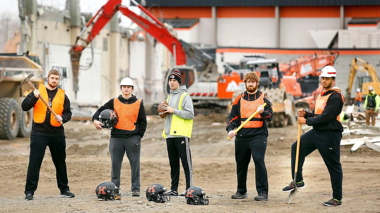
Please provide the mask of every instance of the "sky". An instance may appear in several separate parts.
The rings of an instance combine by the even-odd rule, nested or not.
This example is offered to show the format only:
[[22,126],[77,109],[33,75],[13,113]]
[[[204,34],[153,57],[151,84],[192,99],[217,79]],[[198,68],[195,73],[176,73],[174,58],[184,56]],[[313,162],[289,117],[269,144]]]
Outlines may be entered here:
[[[1,16],[5,13],[9,13],[11,19],[18,19],[18,0],[0,0],[1,4],[0,11],[0,16]],[[80,0],[80,7],[82,12],[91,12],[94,14],[108,1],[106,0]],[[51,6],[62,10],[65,8],[66,0],[37,0],[38,5]],[[121,16],[122,20],[122,25],[126,27],[130,25],[131,21],[127,18],[123,16]],[[129,6],[129,0],[122,0],[122,4],[126,6]],[[135,12],[137,12],[140,10],[136,7],[129,8]]]

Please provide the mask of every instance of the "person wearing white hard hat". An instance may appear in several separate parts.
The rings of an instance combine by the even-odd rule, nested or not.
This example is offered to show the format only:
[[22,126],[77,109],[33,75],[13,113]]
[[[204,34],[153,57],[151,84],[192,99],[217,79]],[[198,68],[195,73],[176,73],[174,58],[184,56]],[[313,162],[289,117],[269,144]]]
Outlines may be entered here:
[[[99,120],[99,116],[102,111],[108,109],[114,110],[117,114],[118,120],[117,124],[112,128],[109,148],[112,166],[111,177],[111,182],[115,184],[120,190],[120,175],[123,158],[126,153],[130,163],[131,171],[131,194],[136,197],[140,196],[140,160],[141,140],[146,130],[147,122],[143,101],[132,94],[134,87],[133,79],[127,77],[123,79],[120,84],[120,89],[122,94],[117,97],[112,99],[99,108],[94,114],[92,119],[96,129],[102,129],[102,124]],[[118,192],[117,199],[120,199],[120,192]]]
[[362,94],[359,88],[357,90],[356,96],[354,100],[354,102],[358,107],[358,112],[360,112],[360,104],[362,101]]
[[[325,206],[338,206],[342,204],[342,182],[343,176],[342,167],[340,161],[340,144],[342,136],[343,128],[340,122],[340,114],[342,110],[344,102],[344,99],[340,89],[335,86],[336,69],[331,66],[327,66],[322,69],[321,78],[321,84],[323,89],[317,98],[315,110],[312,112],[307,112],[303,109],[298,110],[298,123],[313,126],[313,129],[303,134],[300,141],[299,160],[297,176],[292,178],[296,178],[296,182],[297,188],[304,188],[305,185],[302,173],[306,155],[307,156],[317,149],[321,155],[329,172],[333,192],[331,200],[321,203]],[[291,149],[291,173],[294,177],[294,172],[297,142],[294,142]],[[284,191],[291,191],[295,189],[293,180],[289,185],[282,189]]]
[[370,85],[368,89],[368,94],[366,97],[364,104],[364,109],[366,109],[366,125],[370,125],[370,119],[371,121],[372,126],[375,126],[376,119],[374,118],[378,115],[378,111],[380,103],[380,97],[374,92],[374,88]]

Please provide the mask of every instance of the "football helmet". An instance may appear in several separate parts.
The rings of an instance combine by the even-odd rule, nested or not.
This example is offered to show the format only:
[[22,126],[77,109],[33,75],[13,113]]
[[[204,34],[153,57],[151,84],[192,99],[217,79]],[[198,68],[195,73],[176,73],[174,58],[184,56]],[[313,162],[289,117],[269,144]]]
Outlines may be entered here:
[[170,198],[169,196],[165,194],[166,190],[166,188],[161,184],[151,184],[146,190],[146,197],[148,200],[149,201],[153,201],[157,203],[164,203],[170,200]]
[[114,110],[108,109],[106,109],[101,112],[99,116],[99,121],[103,124],[102,126],[103,128],[112,129],[118,122],[118,118],[117,114]]
[[98,198],[99,199],[106,200],[112,200],[119,199],[119,190],[117,186],[114,183],[110,182],[103,182],[97,186],[95,191]]
[[199,187],[189,187],[191,188],[187,189],[185,197],[186,197],[187,204],[192,205],[208,205],[209,203],[209,199],[205,197],[206,193]]

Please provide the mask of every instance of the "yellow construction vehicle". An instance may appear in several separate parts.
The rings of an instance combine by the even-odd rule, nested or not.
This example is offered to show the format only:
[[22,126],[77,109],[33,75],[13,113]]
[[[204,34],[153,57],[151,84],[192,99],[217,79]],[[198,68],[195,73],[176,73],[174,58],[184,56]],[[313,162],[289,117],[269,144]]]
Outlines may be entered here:
[[347,103],[351,103],[347,101],[352,100],[351,96],[351,92],[357,71],[361,71],[366,72],[366,76],[357,76],[357,86],[361,91],[364,98],[368,93],[368,87],[371,86],[373,87],[376,94],[380,94],[380,83],[375,69],[373,66],[362,59],[358,58],[355,58],[352,60],[350,73],[348,81],[348,87],[346,90],[347,93],[346,100]]

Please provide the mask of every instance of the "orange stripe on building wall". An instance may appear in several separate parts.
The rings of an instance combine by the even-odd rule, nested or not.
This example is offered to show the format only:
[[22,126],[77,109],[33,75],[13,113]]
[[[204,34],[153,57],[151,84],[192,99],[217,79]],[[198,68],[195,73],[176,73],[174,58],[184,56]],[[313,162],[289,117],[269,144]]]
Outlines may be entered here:
[[[325,51],[326,50],[317,50],[319,49],[311,50],[303,50],[275,49],[256,49],[230,48],[220,48],[215,50],[218,53],[251,53],[262,54],[308,54],[321,53]],[[367,49],[363,50],[331,50],[334,51],[339,52],[340,55],[372,55],[370,54],[376,55],[380,55],[380,50],[378,49],[371,50]]]
[[275,7],[218,7],[217,10],[217,17],[220,18],[274,18],[275,16]]
[[159,19],[161,18],[166,19],[173,19],[177,18],[181,19],[192,18],[212,18],[211,7],[162,7],[158,8],[154,7],[149,10],[153,15],[155,17]]
[[376,27],[379,25],[377,24],[348,24],[348,27]]
[[297,7],[280,7],[280,17],[283,18],[339,18],[340,16],[340,7],[336,6],[330,7],[306,7],[301,6]]
[[380,6],[346,6],[345,9],[345,17],[360,18],[379,18],[380,16]]

